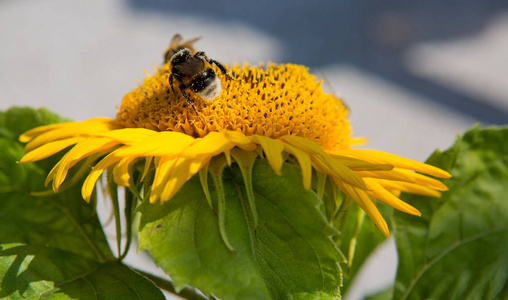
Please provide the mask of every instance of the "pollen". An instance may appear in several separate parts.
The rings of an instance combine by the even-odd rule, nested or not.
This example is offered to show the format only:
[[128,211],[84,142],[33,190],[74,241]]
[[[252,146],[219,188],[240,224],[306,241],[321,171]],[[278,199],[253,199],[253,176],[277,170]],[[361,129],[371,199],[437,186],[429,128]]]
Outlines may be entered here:
[[354,141],[350,136],[350,126],[347,120],[348,110],[339,98],[324,92],[320,81],[303,66],[290,64],[280,65],[271,64],[253,67],[248,65],[231,67],[228,71],[235,79],[230,78],[215,69],[222,84],[222,93],[211,101],[206,101],[190,91],[186,91],[195,104],[198,114],[193,109],[185,100],[177,86],[172,89],[169,84],[169,64],[165,64],[152,75],[145,78],[140,86],[124,96],[115,121],[120,125],[129,128],[145,128],[158,131],[171,131],[184,133],[196,138],[205,136],[211,132],[226,130],[240,131],[247,136],[261,135],[274,139],[289,135],[298,136],[314,142],[326,150],[348,149]]

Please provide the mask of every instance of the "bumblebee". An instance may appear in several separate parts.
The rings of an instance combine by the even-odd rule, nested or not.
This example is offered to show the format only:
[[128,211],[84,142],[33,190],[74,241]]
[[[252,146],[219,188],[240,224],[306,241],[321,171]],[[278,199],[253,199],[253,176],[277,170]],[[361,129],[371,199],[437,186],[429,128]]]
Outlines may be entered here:
[[169,77],[169,84],[174,94],[174,89],[173,84],[176,82],[181,93],[189,105],[191,105],[196,112],[198,112],[193,100],[190,99],[186,91],[187,88],[205,101],[211,101],[221,94],[222,88],[221,82],[212,67],[214,63],[222,73],[226,74],[229,78],[234,79],[227,71],[223,65],[216,61],[207,57],[203,51],[199,51],[194,54],[189,48],[184,48],[175,53],[170,59],[170,69],[171,73]]
[[170,61],[172,56],[181,50],[186,48],[190,50],[193,54],[196,52],[192,45],[194,43],[201,38],[199,37],[198,37],[182,42],[183,38],[180,34],[175,34],[172,39],[168,47],[164,53],[164,63]]

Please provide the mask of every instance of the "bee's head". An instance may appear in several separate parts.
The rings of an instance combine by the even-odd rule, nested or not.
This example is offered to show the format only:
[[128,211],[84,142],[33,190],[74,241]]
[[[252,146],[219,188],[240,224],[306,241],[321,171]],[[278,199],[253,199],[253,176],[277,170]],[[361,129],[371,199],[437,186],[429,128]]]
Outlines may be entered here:
[[182,49],[173,55],[170,60],[172,65],[176,65],[187,62],[192,55],[192,51],[187,48],[183,48],[185,49]]

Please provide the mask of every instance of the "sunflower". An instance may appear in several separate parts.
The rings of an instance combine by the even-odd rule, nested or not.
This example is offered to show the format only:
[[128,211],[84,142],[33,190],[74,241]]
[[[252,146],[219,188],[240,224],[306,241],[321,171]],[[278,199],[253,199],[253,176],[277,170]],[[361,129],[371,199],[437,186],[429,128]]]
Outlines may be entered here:
[[320,83],[305,67],[296,65],[234,66],[228,70],[236,80],[218,74],[224,88],[221,95],[209,102],[195,100],[196,110],[192,109],[179,92],[174,93],[167,82],[170,74],[169,64],[165,64],[152,75],[148,75],[138,88],[125,95],[115,118],[95,118],[84,121],[49,125],[32,129],[21,136],[19,141],[28,142],[21,163],[34,162],[53,155],[72,146],[54,167],[47,177],[46,184],[52,181],[53,191],[58,192],[72,167],[81,161],[86,161],[85,166],[93,165],[82,187],[82,197],[89,202],[97,181],[106,169],[111,169],[116,185],[125,186],[131,184],[132,166],[141,161],[143,180],[147,180],[149,171],[154,171],[147,196],[151,203],[169,201],[190,178],[197,174],[206,174],[210,164],[221,157],[231,164],[232,158],[240,165],[252,164],[255,159],[266,159],[275,172],[280,175],[283,162],[290,161],[300,166],[304,188],[311,189],[312,174],[325,175],[346,195],[356,202],[374,222],[385,236],[389,236],[388,226],[376,207],[376,199],[408,214],[421,215],[418,210],[397,198],[400,192],[439,197],[447,188],[441,182],[426,175],[442,178],[450,177],[449,173],[429,165],[380,151],[352,149],[352,145],[360,143],[360,139],[353,139],[347,118],[348,110],[341,100],[323,91]]

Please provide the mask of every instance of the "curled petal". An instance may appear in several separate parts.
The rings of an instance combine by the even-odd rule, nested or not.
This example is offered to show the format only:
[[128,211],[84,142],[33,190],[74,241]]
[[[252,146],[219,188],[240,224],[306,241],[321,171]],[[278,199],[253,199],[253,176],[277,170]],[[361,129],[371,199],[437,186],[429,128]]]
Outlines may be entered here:
[[309,154],[297,148],[285,143],[284,146],[284,150],[289,153],[293,155],[297,160],[300,166],[302,174],[303,184],[303,185],[306,190],[310,189],[311,185],[312,171],[312,165],[311,160]]
[[97,181],[104,171],[104,170],[113,165],[121,160],[121,158],[117,156],[115,152],[112,152],[101,160],[95,165],[90,173],[87,177],[82,187],[82,197],[86,200],[84,201],[90,202],[91,196]]
[[[151,190],[150,197],[150,203],[155,203],[159,199],[161,199],[161,195],[165,185],[170,178],[173,169],[178,161],[179,157],[171,156],[161,157],[157,166]],[[183,179],[182,177],[179,178]]]
[[124,157],[117,163],[113,170],[114,180],[117,185],[122,186],[129,186],[130,175],[129,172],[129,167],[134,161],[140,159],[137,157]]
[[273,139],[258,135],[251,136],[252,141],[261,146],[269,163],[273,169],[277,173],[275,174],[281,175],[281,171],[280,171],[282,167],[283,161],[282,153],[284,149],[284,145],[282,141],[275,139]]
[[108,139],[104,138],[91,138],[82,141],[76,144],[60,161],[50,173],[47,178],[47,182],[53,180],[53,189],[57,192],[59,187],[64,181],[69,169],[73,167],[77,163],[81,160],[89,156],[103,151],[114,147],[117,143]]

